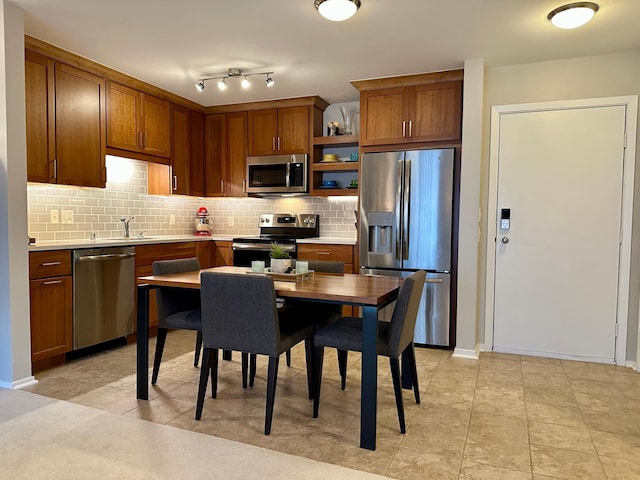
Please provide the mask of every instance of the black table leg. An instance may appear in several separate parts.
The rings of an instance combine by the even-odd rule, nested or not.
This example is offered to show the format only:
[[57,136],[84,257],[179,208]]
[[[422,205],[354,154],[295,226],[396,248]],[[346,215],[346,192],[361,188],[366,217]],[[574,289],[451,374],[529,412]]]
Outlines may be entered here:
[[378,327],[377,321],[378,313],[377,307],[365,306],[363,309],[363,337],[361,395],[361,424],[360,447],[371,450],[375,450],[376,446],[377,397],[377,349]]
[[149,380],[148,376],[149,332],[148,326],[149,306],[149,294],[150,286],[146,284],[142,284],[137,287],[137,359],[136,370],[137,392],[136,399],[148,400],[148,388]]

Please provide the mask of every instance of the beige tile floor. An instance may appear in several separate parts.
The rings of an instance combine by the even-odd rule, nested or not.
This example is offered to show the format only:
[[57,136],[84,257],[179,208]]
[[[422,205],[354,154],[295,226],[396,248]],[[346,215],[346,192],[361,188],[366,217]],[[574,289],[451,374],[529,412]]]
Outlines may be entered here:
[[75,361],[36,375],[40,383],[27,389],[32,392],[154,422],[161,423],[399,479],[640,479],[640,375],[628,368],[505,354],[483,354],[479,361],[453,358],[450,351],[417,348],[417,357],[422,404],[416,405],[409,390],[404,394],[408,433],[400,435],[387,359],[379,360],[378,449],[374,452],[359,449],[359,355],[349,354],[347,390],[340,390],[334,351],[326,351],[319,419],[311,418],[311,402],[307,399],[304,352],[300,346],[293,350],[292,368],[281,359],[272,432],[270,436],[263,435],[266,371],[266,359],[260,359],[255,387],[242,390],[238,353],[231,362],[220,362],[218,399],[207,397],[201,421],[193,420],[199,370],[193,367],[194,332],[177,331],[169,334],[157,386],[150,388],[150,401],[135,400],[135,345],[129,345]]

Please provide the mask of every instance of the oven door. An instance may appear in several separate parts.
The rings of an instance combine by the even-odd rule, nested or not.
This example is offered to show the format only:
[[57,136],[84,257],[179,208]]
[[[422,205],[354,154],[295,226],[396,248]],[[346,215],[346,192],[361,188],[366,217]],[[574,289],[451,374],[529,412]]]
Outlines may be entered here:
[[[261,260],[265,261],[265,266],[270,266],[270,244],[236,243],[235,241],[232,245],[233,255],[233,262],[234,266],[249,267],[251,266],[251,262],[255,260]],[[291,258],[296,259],[297,255],[296,244],[291,245],[285,245],[285,249],[289,252]]]

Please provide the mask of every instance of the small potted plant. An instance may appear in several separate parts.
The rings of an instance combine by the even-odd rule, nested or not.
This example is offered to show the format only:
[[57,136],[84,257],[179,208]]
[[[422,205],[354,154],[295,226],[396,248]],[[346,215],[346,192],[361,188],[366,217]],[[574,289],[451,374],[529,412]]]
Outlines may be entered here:
[[270,246],[270,254],[271,260],[270,264],[272,272],[277,273],[285,273],[291,266],[291,261],[289,253],[285,249],[283,245],[273,242]]

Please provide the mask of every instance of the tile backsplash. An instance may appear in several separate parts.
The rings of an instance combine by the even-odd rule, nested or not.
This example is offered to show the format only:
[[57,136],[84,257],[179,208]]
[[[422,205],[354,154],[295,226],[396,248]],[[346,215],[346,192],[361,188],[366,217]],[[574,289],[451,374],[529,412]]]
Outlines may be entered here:
[[[159,196],[147,194],[147,163],[119,157],[107,156],[107,188],[70,187],[47,184],[29,184],[27,190],[29,235],[41,241],[90,239],[92,232],[99,238],[122,238],[123,232],[120,216],[135,217],[130,224],[130,234],[133,238],[141,232],[148,236],[169,235],[189,235],[194,233],[195,210],[204,205],[209,211],[214,235],[254,235],[258,233],[258,215],[265,212],[315,213],[320,215],[320,232],[322,236],[352,239],[356,237],[354,211],[357,207],[357,197],[226,198],[210,198],[179,196]],[[58,210],[58,223],[52,223],[51,210]],[[73,223],[64,223],[70,215]],[[172,214],[176,223],[170,223]]]

